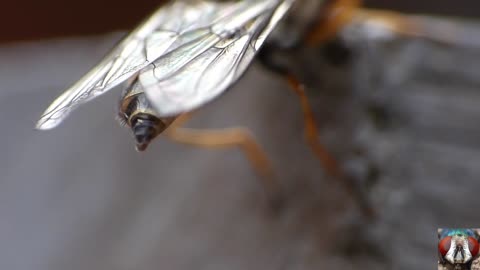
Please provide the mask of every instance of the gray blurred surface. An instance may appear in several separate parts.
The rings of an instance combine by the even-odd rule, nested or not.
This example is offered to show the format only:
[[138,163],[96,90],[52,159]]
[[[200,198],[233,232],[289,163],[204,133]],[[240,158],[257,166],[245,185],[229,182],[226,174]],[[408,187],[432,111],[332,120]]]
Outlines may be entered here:
[[[112,117],[119,93],[114,91],[80,108],[59,128],[47,132],[33,131],[35,120],[52,99],[94,65],[119,35],[15,44],[0,47],[0,123],[2,127],[0,134],[0,269],[50,270],[71,269],[347,269],[428,269],[436,264],[436,227],[474,227],[480,223],[480,218],[475,213],[480,165],[479,122],[480,50],[408,39],[376,43],[358,42],[353,67],[335,68],[323,63],[318,55],[305,57],[313,65],[312,74],[304,74],[325,143],[348,165],[363,168],[368,162],[380,167],[380,178],[369,191],[379,215],[371,224],[363,219],[340,185],[328,179],[302,139],[302,116],[297,99],[280,78],[254,65],[243,79],[226,94],[200,111],[189,125],[193,127],[223,127],[245,125],[251,128],[271,158],[281,181],[288,191],[286,208],[276,216],[268,210],[256,175],[238,150],[206,150],[173,144],[162,138],[157,141],[144,153],[136,153],[128,130],[120,128]],[[381,128],[375,127],[365,108],[373,101],[387,112],[386,124]]]

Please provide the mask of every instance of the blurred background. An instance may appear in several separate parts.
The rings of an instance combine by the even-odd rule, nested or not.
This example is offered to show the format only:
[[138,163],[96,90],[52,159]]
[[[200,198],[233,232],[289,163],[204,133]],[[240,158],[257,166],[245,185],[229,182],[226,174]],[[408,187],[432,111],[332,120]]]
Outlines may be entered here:
[[43,132],[32,129],[40,114],[52,100],[87,71],[132,27],[159,5],[159,1],[22,1],[2,3],[3,14],[0,18],[0,204],[0,269],[38,270],[89,269],[230,269],[426,269],[437,265],[437,227],[478,227],[480,217],[476,213],[480,173],[480,66],[480,22],[476,22],[480,5],[477,0],[365,1],[368,6],[417,13],[439,15],[439,19],[428,18],[429,25],[442,26],[451,43],[407,36],[374,36],[360,23],[347,28],[340,35],[345,42],[346,48],[327,45],[302,51],[290,59],[303,77],[325,145],[334,153],[345,168],[355,173],[378,214],[374,220],[366,219],[341,184],[328,177],[304,142],[302,113],[298,100],[282,79],[255,63],[243,79],[226,94],[200,110],[188,126],[202,128],[245,126],[249,127],[270,158],[285,192],[286,205],[280,212],[272,212],[267,203],[257,175],[238,149],[207,150],[175,144],[161,137],[144,153],[136,153],[129,130],[119,127],[113,118],[120,91],[112,91],[80,108],[55,130]]
[[[109,0],[101,1],[73,1],[68,2],[57,0],[36,1],[32,0],[20,0],[13,2],[6,2],[2,4],[3,15],[0,19],[0,42],[16,40],[28,40],[61,36],[73,36],[108,32],[106,31],[130,29],[161,4],[162,0],[139,0],[134,2]],[[477,0],[446,1],[426,0],[421,1],[407,0],[403,1],[387,0],[365,0],[367,6],[392,9],[400,11],[474,17],[479,16],[480,4]]]

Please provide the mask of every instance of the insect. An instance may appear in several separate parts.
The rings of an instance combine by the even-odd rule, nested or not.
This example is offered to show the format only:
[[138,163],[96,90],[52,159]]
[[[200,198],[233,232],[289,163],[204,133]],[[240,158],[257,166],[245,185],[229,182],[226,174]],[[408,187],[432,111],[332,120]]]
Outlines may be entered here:
[[92,70],[54,101],[43,114],[37,124],[38,129],[49,129],[58,125],[76,107],[108,91],[128,80],[119,109],[119,119],[132,128],[137,144],[137,150],[144,150],[150,141],[167,127],[177,115],[194,109],[213,99],[224,91],[241,76],[268,35],[295,1],[264,0],[262,1],[234,1],[226,2],[188,1],[175,1],[161,8],[128,36]]
[[470,229],[441,229],[438,234],[439,240],[438,247],[439,259],[439,263],[443,265],[450,264],[454,266],[454,269],[470,269],[473,259],[479,254],[479,241],[480,237],[476,230]]
[[[188,113],[219,96],[242,76],[271,33],[293,7],[308,3],[316,7],[315,11],[319,14],[312,24],[311,31],[299,40],[313,44],[321,42],[333,34],[346,23],[361,3],[357,0],[304,1],[300,0],[264,0],[224,1],[181,0],[170,2],[163,6],[124,39],[95,67],[54,101],[41,116],[36,127],[43,130],[54,128],[64,120],[72,110],[121,84],[125,85],[119,105],[118,118],[122,124],[128,126],[132,131],[137,151],[143,151],[162,132],[177,142],[206,146],[240,145],[253,165],[264,175],[271,175],[271,169],[267,159],[250,134],[245,129],[233,129],[218,131],[196,131],[179,128],[189,117]],[[278,69],[298,95],[305,113],[307,140],[329,175],[341,179],[347,179],[335,160],[318,141],[318,132],[302,86],[297,79],[284,69]],[[266,181],[267,189],[274,189],[272,182]],[[345,180],[347,186],[350,180]]]

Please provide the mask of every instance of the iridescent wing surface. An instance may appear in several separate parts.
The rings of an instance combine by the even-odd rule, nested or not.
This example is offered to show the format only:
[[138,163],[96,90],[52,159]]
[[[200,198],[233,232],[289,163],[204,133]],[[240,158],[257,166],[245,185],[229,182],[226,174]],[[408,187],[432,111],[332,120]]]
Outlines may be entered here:
[[186,0],[176,1],[162,7],[123,40],[95,67],[54,101],[43,114],[37,124],[38,129],[49,129],[58,125],[76,107],[102,94],[123,82],[138,76],[149,100],[161,116],[174,114],[192,109],[212,99],[225,90],[240,77],[265,39],[295,0],[258,0],[215,2]]

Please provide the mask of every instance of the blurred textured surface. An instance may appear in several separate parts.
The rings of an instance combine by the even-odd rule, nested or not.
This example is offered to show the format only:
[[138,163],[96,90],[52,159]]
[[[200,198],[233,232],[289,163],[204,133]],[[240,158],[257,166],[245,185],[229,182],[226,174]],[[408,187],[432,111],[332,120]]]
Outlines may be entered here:
[[[368,223],[360,215],[341,187],[325,177],[318,163],[302,140],[302,116],[297,99],[280,78],[254,65],[243,79],[225,95],[201,110],[189,126],[198,127],[222,127],[243,124],[251,128],[272,159],[280,179],[288,191],[288,206],[277,215],[269,212],[255,174],[239,151],[233,150],[205,150],[170,143],[162,138],[155,142],[146,153],[135,153],[128,130],[120,128],[112,117],[119,92],[110,93],[82,107],[57,129],[46,132],[33,131],[34,122],[49,102],[97,62],[120,35],[14,44],[1,47],[0,136],[0,269],[50,270],[71,269],[303,269],[333,268],[348,269],[361,267],[367,269],[429,269],[436,263],[436,227],[464,227],[480,224],[480,218],[474,213],[479,187],[480,165],[479,120],[480,48],[441,44],[421,40],[397,39],[380,42],[354,42],[354,59],[351,66],[335,67],[324,63],[319,50],[298,59],[312,71],[304,74],[325,142],[348,166],[363,169],[368,162],[380,167],[379,179],[370,185],[370,195],[379,213],[375,221]],[[472,36],[480,34],[471,29]]]

